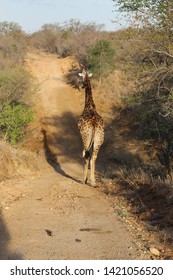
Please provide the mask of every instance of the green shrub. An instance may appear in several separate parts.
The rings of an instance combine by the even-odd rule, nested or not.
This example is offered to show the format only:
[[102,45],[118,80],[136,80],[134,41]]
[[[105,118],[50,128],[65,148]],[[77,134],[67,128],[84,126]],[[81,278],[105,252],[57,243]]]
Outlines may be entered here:
[[7,140],[13,144],[16,144],[22,137],[24,133],[24,128],[27,124],[33,120],[33,114],[32,110],[28,107],[26,105],[22,104],[12,103],[14,104],[6,104],[3,106],[3,110],[0,115],[0,126],[1,134],[3,134]]
[[27,71],[23,65],[25,55],[27,51],[28,41],[28,36],[24,33],[19,25],[13,22],[8,22],[0,22],[0,137],[4,138],[9,141],[13,144],[16,144],[22,137],[24,133],[24,129],[27,124],[33,120],[33,113],[31,109],[28,104],[30,103],[29,101],[30,97],[36,90],[36,85],[34,79],[29,71]]
[[13,144],[16,144],[22,137],[24,133],[24,128],[26,124],[32,121],[33,115],[32,111],[27,104],[31,95],[34,92],[32,75],[21,66],[19,64],[12,68],[8,66],[0,70],[0,136],[4,138]]
[[88,49],[88,59],[87,63],[88,65],[92,70],[93,74],[95,74],[95,76],[101,78],[102,75],[109,75],[115,68],[115,50],[112,46],[110,41],[106,40],[99,40],[95,45],[89,48]]

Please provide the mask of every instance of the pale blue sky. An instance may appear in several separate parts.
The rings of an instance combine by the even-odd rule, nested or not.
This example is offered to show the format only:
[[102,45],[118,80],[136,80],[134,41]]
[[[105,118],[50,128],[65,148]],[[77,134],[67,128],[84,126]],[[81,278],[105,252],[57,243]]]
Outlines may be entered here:
[[12,21],[17,23],[21,26],[24,31],[29,32],[33,32],[39,30],[41,26],[47,23],[58,23],[62,24],[66,21],[73,19],[78,19],[83,23],[90,22],[94,22],[97,24],[104,24],[106,30],[110,30],[110,31],[119,29],[121,25],[111,22],[116,18],[116,14],[117,13],[113,12],[114,8],[114,4],[112,0],[0,0],[0,21]]

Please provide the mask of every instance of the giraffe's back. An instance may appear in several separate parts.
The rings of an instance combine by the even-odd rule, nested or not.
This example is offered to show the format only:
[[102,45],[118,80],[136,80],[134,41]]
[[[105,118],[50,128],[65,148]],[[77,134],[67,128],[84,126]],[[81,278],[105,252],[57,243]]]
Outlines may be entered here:
[[97,112],[91,111],[86,111],[88,112],[83,112],[80,118],[79,117],[78,126],[80,130],[82,127],[86,128],[84,127],[89,127],[95,129],[95,128],[104,127],[103,119],[102,118]]
[[93,144],[100,147],[102,144],[104,140],[104,125],[103,120],[99,114],[95,112],[84,112],[81,116],[78,122],[78,125],[84,147],[85,150],[89,150]]

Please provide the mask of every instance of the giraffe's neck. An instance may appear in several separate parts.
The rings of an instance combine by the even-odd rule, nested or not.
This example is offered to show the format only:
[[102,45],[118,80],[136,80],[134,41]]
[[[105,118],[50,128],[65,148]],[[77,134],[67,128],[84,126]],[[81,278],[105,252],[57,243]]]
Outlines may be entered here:
[[92,94],[91,85],[89,80],[87,78],[86,82],[85,93],[85,106],[84,110],[91,110],[95,109],[95,105]]

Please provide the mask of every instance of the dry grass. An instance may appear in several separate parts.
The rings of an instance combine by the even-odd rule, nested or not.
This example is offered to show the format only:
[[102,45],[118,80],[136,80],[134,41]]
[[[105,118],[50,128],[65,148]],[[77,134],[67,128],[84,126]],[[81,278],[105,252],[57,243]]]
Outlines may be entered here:
[[105,174],[105,178],[102,179],[101,190],[112,197],[115,210],[132,229],[139,242],[141,249],[144,253],[144,257],[153,259],[153,257],[149,249],[153,247],[153,246],[159,250],[160,254],[156,259],[173,259],[173,229],[173,211],[172,207],[173,201],[173,189],[172,182],[169,178],[164,182],[158,177],[154,178],[151,171],[147,170],[141,166],[128,168],[124,166],[117,165],[114,169],[109,167],[109,171]]
[[0,143],[0,181],[17,177],[21,177],[23,176],[30,175],[41,168],[41,162],[38,155],[28,151],[25,151],[19,148],[16,149],[14,148],[4,141],[1,140]]
[[119,70],[115,70],[114,72],[107,77],[103,77],[103,79],[95,84],[95,88],[94,89],[98,97],[99,101],[101,105],[104,99],[104,103],[111,105],[116,105],[117,107],[121,107],[122,105],[122,96],[126,94],[134,88],[134,84],[130,81],[129,81],[127,76],[123,71]]
[[[106,125],[105,132],[106,139],[103,148],[103,152],[104,156],[103,161],[105,166],[102,169],[101,190],[111,197],[116,211],[121,217],[126,222],[133,228],[133,232],[137,238],[146,258],[167,259],[173,259],[172,249],[173,237],[173,211],[172,207],[173,199],[173,186],[171,177],[164,177],[164,167],[158,162],[157,151],[149,141],[139,141],[136,136],[137,128],[130,117],[130,113],[126,114],[122,102],[122,97],[135,90],[135,86],[132,81],[128,82],[127,77],[124,72],[118,71],[114,76],[110,76],[104,83],[96,88],[96,94],[99,106],[105,114]],[[159,250],[160,254],[158,257],[153,256],[149,250],[153,247]],[[102,96],[100,101],[99,94]]]

